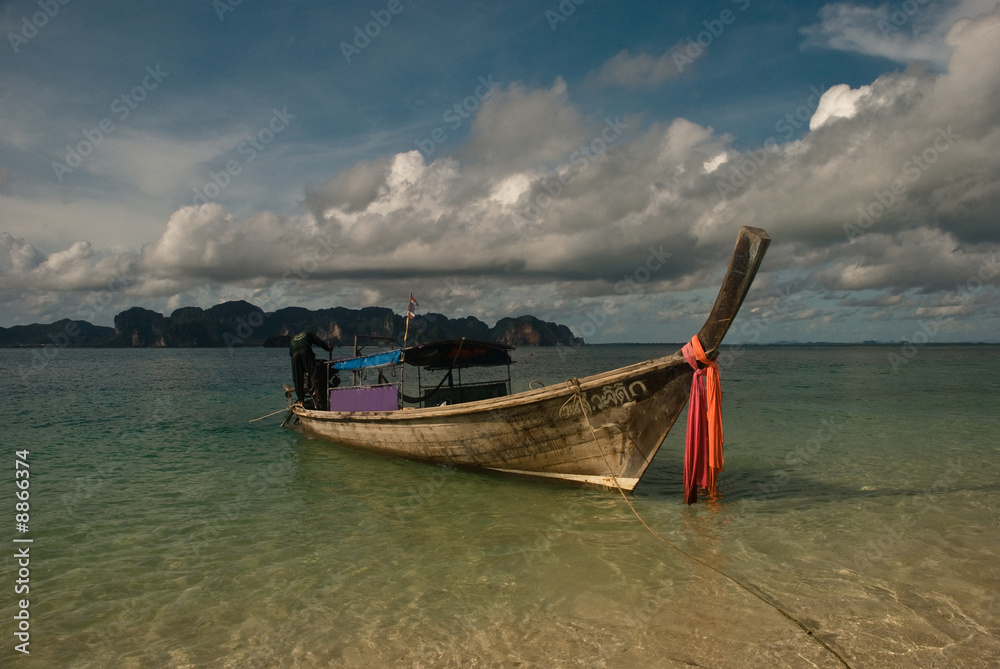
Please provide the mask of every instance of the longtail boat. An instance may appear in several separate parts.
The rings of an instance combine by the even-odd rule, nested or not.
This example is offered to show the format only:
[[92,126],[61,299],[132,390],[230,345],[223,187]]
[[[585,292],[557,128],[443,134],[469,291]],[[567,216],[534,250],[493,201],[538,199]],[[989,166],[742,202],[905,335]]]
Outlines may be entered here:
[[[455,374],[470,367],[510,364],[509,347],[485,342],[454,340],[353,357],[328,364],[330,376],[367,370],[378,375],[378,384],[329,388],[320,409],[294,404],[285,423],[309,437],[333,442],[347,448],[428,463],[569,481],[633,491],[689,399],[693,370],[681,352],[559,384],[510,394],[509,366],[507,380],[455,384]],[[771,239],[763,229],[742,227],[716,302],[698,337],[708,358],[715,360],[720,345],[747,295]],[[423,370],[447,371],[438,385],[419,383],[420,395],[411,398],[381,370],[405,363]],[[408,400],[418,406],[403,407]]]

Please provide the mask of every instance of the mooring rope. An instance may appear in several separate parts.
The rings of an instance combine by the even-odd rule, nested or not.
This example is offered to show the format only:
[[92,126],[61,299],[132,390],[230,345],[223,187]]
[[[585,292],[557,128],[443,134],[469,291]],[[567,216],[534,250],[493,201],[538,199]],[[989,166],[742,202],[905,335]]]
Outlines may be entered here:
[[772,608],[799,627],[802,631],[838,659],[843,666],[851,669],[850,664],[835,650],[814,633],[814,631],[777,604],[771,601],[755,589],[736,578],[679,547],[656,532],[642,517],[626,494],[612,468],[598,438],[587,411],[587,404],[583,397],[578,379],[566,380],[567,386],[573,391],[573,395],[564,403],[563,408],[576,400],[607,467],[616,488],[631,511],[640,522],[656,539],[677,551],[691,560],[721,575]]
[[282,412],[290,410],[291,404],[279,410],[258,418],[253,419],[248,421],[250,423],[258,421],[275,415]]

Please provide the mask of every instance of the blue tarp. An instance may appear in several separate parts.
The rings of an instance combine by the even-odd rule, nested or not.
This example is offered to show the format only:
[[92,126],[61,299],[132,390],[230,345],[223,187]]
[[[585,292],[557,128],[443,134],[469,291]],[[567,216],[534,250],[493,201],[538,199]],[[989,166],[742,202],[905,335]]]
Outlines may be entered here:
[[399,363],[401,355],[401,350],[397,350],[385,352],[338,361],[332,364],[335,370],[350,370],[381,366]]

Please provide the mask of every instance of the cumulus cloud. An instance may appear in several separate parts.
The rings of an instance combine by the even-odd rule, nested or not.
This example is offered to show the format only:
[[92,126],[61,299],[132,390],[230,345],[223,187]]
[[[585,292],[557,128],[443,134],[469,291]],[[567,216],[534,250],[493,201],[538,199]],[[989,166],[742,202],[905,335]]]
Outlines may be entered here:
[[810,119],[809,124],[810,130],[815,130],[831,119],[838,118],[851,118],[857,113],[859,101],[871,93],[871,87],[863,86],[858,89],[851,89],[847,84],[839,84],[828,89],[820,98],[817,108]]
[[42,263],[45,259],[44,255],[24,240],[13,237],[9,232],[0,233],[0,276],[16,276],[29,272]]
[[946,65],[954,47],[945,36],[956,21],[979,17],[993,12],[997,4],[995,0],[963,0],[947,3],[912,2],[888,3],[872,7],[840,2],[827,5],[821,9],[819,23],[801,29],[801,33],[806,36],[805,47],[828,48],[883,57],[903,63],[926,61],[942,69]]
[[362,162],[332,177],[320,186],[308,189],[306,200],[310,209],[317,218],[324,218],[330,208],[339,208],[349,212],[362,211],[374,201],[385,184],[391,162],[387,157],[379,160]]
[[483,104],[473,122],[466,145],[460,153],[458,158],[468,158],[477,163],[491,165],[501,168],[526,169],[562,160],[571,149],[586,137],[586,126],[581,114],[569,103],[568,88],[564,80],[558,79],[550,89],[530,90],[518,84],[513,84],[503,90],[495,90]]
[[640,89],[656,87],[673,78],[677,77],[693,60],[683,53],[683,44],[679,44],[658,57],[645,53],[632,54],[627,50],[623,50],[607,60],[599,70],[588,78],[588,83],[599,86]]
[[[898,286],[918,286],[926,290],[948,291],[965,282],[969,276],[974,276],[982,265],[990,263],[995,251],[963,247],[952,234],[936,229],[921,227],[889,235],[872,233],[863,238],[851,255],[842,255],[832,260],[828,266],[816,273],[816,277],[830,289],[857,291]],[[918,274],[919,282],[913,281]]]
[[123,128],[106,137],[99,149],[79,169],[98,177],[127,185],[145,196],[156,195],[168,195],[184,190],[190,181],[192,166],[205,166],[201,178],[207,181],[210,170],[225,164],[226,155],[243,137],[234,133],[227,136],[204,140],[180,141],[174,138]]
[[900,62],[926,61],[942,66],[947,62],[951,51],[938,35],[927,34],[919,35],[913,26],[925,23],[925,8],[913,2],[913,13],[907,13],[897,5],[884,4],[877,7],[860,6],[849,3],[834,3],[823,7],[820,12],[820,22],[802,29],[801,33],[806,36],[805,46],[834,49],[884,57]]
[[8,233],[0,233],[0,288],[9,289],[53,291],[68,290],[86,290],[99,287],[110,279],[114,270],[113,264],[122,258],[101,255],[96,253],[89,242],[77,241],[68,248],[45,255],[23,239],[14,237]]

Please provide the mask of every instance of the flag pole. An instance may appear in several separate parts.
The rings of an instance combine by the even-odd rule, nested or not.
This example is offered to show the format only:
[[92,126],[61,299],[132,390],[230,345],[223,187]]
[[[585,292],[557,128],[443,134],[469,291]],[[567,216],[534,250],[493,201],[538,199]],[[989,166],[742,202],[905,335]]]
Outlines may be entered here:
[[409,321],[414,317],[414,308],[417,304],[411,292],[410,293],[406,316],[406,322],[404,332],[403,348],[405,349],[408,336]]
[[408,330],[410,319],[409,311],[406,316],[406,320],[404,332],[404,337],[403,344],[402,348],[406,349],[406,343],[408,335]]

